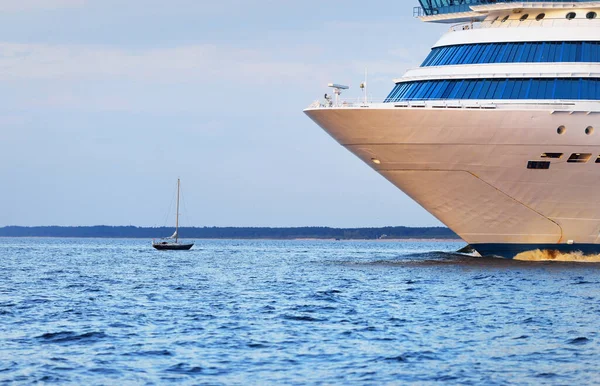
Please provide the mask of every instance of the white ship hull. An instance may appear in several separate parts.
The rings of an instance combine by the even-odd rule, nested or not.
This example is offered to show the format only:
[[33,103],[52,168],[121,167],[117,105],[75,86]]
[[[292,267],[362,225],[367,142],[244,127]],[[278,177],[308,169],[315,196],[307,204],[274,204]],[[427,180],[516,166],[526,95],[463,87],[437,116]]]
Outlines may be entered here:
[[[435,103],[422,104],[418,107],[396,107],[392,104],[372,104],[368,107],[308,109],[304,112],[341,144],[368,164],[483,254],[511,257],[522,251],[539,248],[569,251],[600,252],[600,199],[596,198],[600,188],[600,164],[594,162],[600,154],[600,133],[586,134],[585,130],[594,123],[600,124],[600,112],[589,111],[596,104],[584,103],[568,106],[529,103],[525,104],[494,105],[485,100],[485,108],[460,108],[434,107]],[[564,153],[560,159],[552,159],[549,170],[527,170],[528,161],[539,160],[543,153]],[[587,163],[568,163],[567,159],[572,153],[593,154]],[[556,133],[559,126],[567,128],[562,135]],[[469,101],[471,107],[478,105]]]
[[339,142],[412,198],[481,253],[512,258],[522,252],[539,249],[549,252],[576,252],[600,254],[600,83],[600,3],[581,1],[525,2],[472,0],[465,2],[420,0],[426,15],[422,19],[429,22],[456,23],[435,45],[421,66],[406,72],[383,103],[346,103],[339,101],[339,93],[347,87],[331,84],[336,94],[335,103],[329,97],[306,110],[306,114]]

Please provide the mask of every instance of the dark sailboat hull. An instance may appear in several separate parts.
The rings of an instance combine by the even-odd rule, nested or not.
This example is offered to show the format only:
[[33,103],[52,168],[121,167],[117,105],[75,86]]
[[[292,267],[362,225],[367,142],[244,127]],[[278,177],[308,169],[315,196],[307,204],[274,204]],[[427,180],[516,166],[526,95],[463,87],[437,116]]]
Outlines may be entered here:
[[164,243],[166,244],[153,244],[153,247],[158,250],[190,250],[193,246],[195,244],[168,244]]

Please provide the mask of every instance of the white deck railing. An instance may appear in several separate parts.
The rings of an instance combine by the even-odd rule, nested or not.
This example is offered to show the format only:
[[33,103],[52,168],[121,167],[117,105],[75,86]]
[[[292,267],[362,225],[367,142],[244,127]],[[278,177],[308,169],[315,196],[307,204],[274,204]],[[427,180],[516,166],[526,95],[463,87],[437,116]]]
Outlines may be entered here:
[[358,98],[352,99],[341,99],[337,102],[333,100],[316,100],[307,108],[342,108],[346,107],[351,108],[363,107],[367,108],[374,104],[380,104],[384,102],[384,99],[375,99],[377,100],[369,99],[366,101],[362,98]]
[[369,101],[359,100],[342,100],[337,104],[326,101],[316,100],[307,109],[314,109],[375,108],[382,109],[389,108],[393,109],[398,108],[434,108],[438,109],[442,108],[449,109],[502,109],[511,108],[528,109],[551,108],[557,111],[590,111],[597,113],[597,105],[593,102],[593,106],[589,103],[575,103],[571,101],[553,100],[543,100],[536,101],[520,100],[516,101],[498,100],[419,100],[409,101],[385,102],[382,100]]
[[595,26],[600,27],[600,19],[589,19],[577,18],[570,20],[563,17],[559,18],[545,18],[539,21],[535,20],[536,14],[531,14],[527,20],[521,21],[518,19],[513,19],[502,22],[502,17],[494,21],[488,20],[480,22],[472,22],[455,24],[450,27],[450,31],[454,32],[475,29],[500,28],[524,28],[545,27],[550,28],[559,26],[576,27],[586,27]]

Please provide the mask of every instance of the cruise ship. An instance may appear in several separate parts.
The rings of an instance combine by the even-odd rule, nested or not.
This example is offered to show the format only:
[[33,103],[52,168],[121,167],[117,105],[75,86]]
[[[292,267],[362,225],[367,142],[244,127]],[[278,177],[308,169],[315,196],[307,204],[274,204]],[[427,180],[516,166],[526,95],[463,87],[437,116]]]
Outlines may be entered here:
[[365,99],[358,102],[344,101],[339,94],[346,86],[331,84],[336,95],[314,103],[304,112],[343,146],[369,165],[456,233],[482,255],[512,258],[527,252],[600,254],[600,17],[600,2],[581,1],[421,0],[415,16],[428,23],[448,23],[448,30],[432,48],[420,67],[411,69],[398,79],[387,97],[379,103]]

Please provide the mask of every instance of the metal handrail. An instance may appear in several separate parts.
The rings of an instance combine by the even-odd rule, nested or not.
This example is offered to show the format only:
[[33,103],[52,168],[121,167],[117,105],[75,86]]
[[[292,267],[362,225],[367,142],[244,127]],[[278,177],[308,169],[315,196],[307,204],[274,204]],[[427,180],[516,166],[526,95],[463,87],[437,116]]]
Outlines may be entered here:
[[336,104],[332,103],[330,104],[317,100],[308,107],[310,109],[329,109],[352,108],[368,108],[375,105],[379,105],[379,108],[383,104],[389,107],[404,107],[411,108],[415,107],[422,108],[426,107],[445,108],[463,108],[470,109],[474,108],[483,109],[494,109],[500,107],[508,106],[512,107],[517,106],[525,108],[538,108],[541,106],[550,106],[569,110],[573,108],[574,104],[570,101],[556,100],[532,101],[518,100],[478,100],[462,99],[458,100],[440,99],[434,99],[394,101],[385,99],[386,100],[370,100],[366,103],[359,100],[346,100]]
[[368,107],[373,104],[384,103],[385,99],[369,99],[365,102],[364,97],[359,97],[357,98],[342,99],[337,102],[330,100],[316,100],[307,108],[343,108],[347,107],[351,108],[362,107]]
[[555,27],[558,25],[582,27],[583,26],[590,26],[590,23],[600,22],[600,19],[586,19],[578,18],[569,20],[563,17],[559,18],[545,18],[539,21],[536,20],[534,15],[532,15],[526,20],[522,21],[518,19],[512,19],[502,22],[502,19],[481,21],[482,22],[475,22],[459,23],[451,26],[449,30],[452,32],[474,29],[501,28],[524,28],[545,27],[550,28]]

